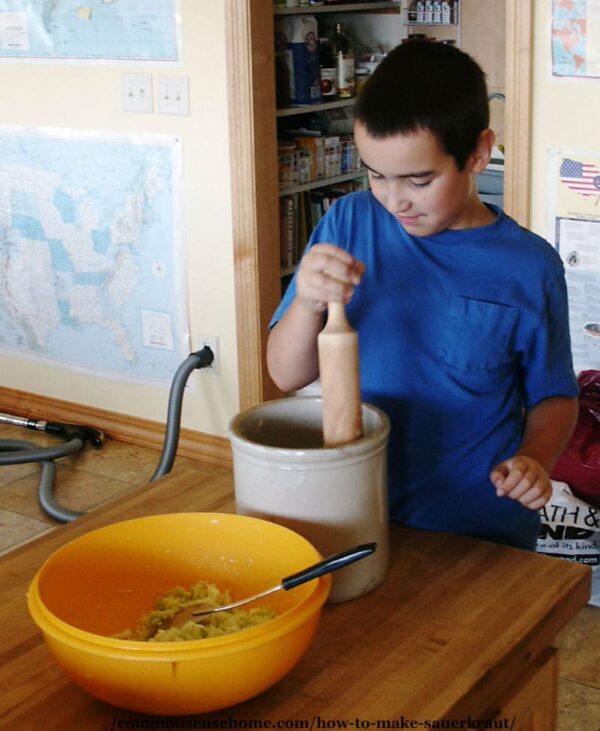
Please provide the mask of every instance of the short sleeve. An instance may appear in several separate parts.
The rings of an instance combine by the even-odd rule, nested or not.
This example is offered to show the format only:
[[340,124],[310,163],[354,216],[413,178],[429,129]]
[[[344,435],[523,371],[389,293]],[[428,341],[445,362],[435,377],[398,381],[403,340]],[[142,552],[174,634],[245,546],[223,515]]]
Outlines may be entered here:
[[525,407],[530,409],[544,399],[554,396],[577,397],[578,387],[573,367],[569,324],[567,291],[563,271],[557,267],[554,274],[546,284],[542,296],[541,305],[537,323],[532,323],[530,344],[523,356],[524,380],[523,384]]

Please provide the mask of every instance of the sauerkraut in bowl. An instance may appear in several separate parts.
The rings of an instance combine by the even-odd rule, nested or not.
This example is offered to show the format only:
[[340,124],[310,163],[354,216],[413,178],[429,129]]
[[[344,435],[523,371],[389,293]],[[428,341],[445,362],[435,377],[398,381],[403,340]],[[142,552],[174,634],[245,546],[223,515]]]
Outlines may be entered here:
[[154,609],[140,617],[133,628],[118,633],[115,637],[134,641],[165,642],[195,640],[223,636],[265,623],[276,617],[278,613],[267,607],[258,607],[247,609],[235,609],[211,614],[190,620],[180,627],[170,626],[173,620],[181,610],[190,607],[202,609],[224,606],[233,600],[228,590],[222,591],[215,584],[204,581],[200,581],[189,588],[177,587],[169,591],[157,601]]

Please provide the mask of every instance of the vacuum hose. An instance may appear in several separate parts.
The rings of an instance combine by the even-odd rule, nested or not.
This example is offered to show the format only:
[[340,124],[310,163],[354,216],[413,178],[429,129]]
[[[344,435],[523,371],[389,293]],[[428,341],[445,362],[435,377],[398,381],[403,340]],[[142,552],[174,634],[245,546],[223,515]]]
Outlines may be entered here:
[[154,474],[151,478],[151,482],[169,473],[172,468],[175,459],[179,438],[183,392],[190,374],[194,369],[209,367],[214,359],[214,355],[210,347],[206,346],[201,350],[195,353],[191,353],[188,357],[178,368],[173,379],[171,386],[168,405],[166,431],[161,458]]
[[[32,442],[19,440],[0,440],[0,466],[39,462],[41,466],[38,495],[39,503],[46,513],[59,522],[71,522],[84,514],[59,505],[54,496],[54,486],[56,471],[54,460],[66,457],[82,451],[87,441],[97,448],[101,447],[105,439],[104,434],[98,429],[78,425],[29,419],[0,413],[0,423],[8,424],[28,429],[46,432],[64,438],[64,442],[58,445],[47,447],[40,447]],[[190,374],[193,370],[210,366],[214,359],[214,355],[210,347],[206,346],[200,351],[191,353],[179,367],[174,376],[170,390],[166,430],[161,458],[158,466],[150,482],[171,472],[176,455],[179,438],[183,392]]]

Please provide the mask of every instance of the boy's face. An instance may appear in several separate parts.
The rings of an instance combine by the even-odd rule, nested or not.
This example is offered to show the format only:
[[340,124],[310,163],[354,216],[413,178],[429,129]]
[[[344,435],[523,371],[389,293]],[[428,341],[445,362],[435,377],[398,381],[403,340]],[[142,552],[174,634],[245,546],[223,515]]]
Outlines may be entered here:
[[362,161],[367,167],[372,192],[376,199],[396,218],[409,234],[422,237],[432,235],[447,229],[460,229],[477,227],[489,223],[493,216],[477,197],[474,175],[485,168],[490,155],[481,157],[480,150],[470,156],[463,170],[459,170],[453,157],[445,152],[437,138],[426,129],[409,135],[399,134],[384,138],[375,138],[369,135],[362,124],[357,122],[355,126],[355,139]]

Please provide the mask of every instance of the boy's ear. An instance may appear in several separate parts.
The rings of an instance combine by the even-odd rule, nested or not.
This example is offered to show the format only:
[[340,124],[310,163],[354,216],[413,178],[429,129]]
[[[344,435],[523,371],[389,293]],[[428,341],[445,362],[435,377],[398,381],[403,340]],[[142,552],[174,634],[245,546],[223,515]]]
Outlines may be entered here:
[[487,166],[490,160],[496,137],[493,129],[487,128],[480,133],[479,139],[476,148],[472,154],[470,159],[471,165],[471,172],[475,174],[481,173]]

